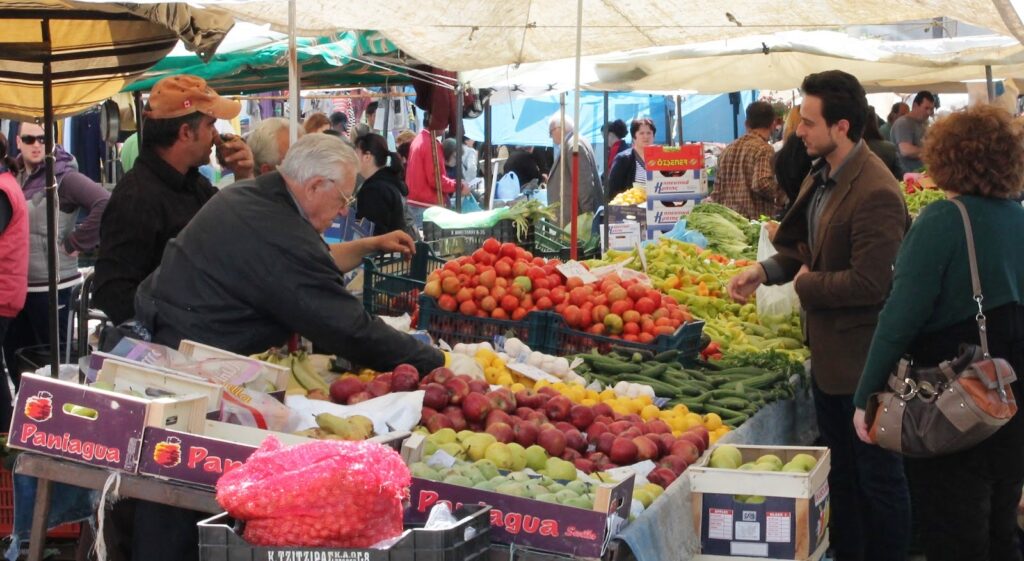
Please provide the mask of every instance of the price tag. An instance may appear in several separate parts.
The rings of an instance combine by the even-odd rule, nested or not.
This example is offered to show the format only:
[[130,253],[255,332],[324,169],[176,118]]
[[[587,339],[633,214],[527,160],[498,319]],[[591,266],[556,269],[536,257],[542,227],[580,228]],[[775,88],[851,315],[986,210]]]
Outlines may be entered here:
[[648,267],[645,253],[642,247],[638,243],[636,246],[636,250],[639,256],[641,263],[643,271],[646,275],[648,271]]
[[585,284],[589,284],[599,281],[598,277],[593,274],[580,263],[576,261],[570,261],[565,263],[561,264],[556,267],[559,272],[563,274],[567,278],[574,277],[579,277]]
[[513,362],[506,365],[509,370],[535,381],[545,380],[552,383],[559,382],[562,380],[534,366],[523,363]]

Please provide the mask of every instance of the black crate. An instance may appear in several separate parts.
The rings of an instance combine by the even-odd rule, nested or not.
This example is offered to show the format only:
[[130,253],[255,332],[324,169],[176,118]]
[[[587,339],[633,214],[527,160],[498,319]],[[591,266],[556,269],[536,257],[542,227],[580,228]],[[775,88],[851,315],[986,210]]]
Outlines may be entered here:
[[[532,251],[534,255],[548,259],[558,258],[565,262],[571,258],[571,234],[548,220],[542,219],[534,223],[534,246]],[[577,243],[577,260],[591,259],[600,257],[599,237],[592,235],[588,242],[579,239]]]
[[412,260],[406,261],[401,254],[381,254],[371,257],[364,258],[364,274],[363,300],[365,311],[375,315],[400,316],[405,313],[413,315],[416,309],[418,296],[424,287],[426,279],[429,273],[443,266],[444,261],[437,258],[426,244],[421,242],[416,244],[416,253]]
[[371,561],[470,561],[486,559],[490,545],[490,506],[474,505],[462,505],[453,513],[461,519],[455,527],[444,530],[426,530],[409,525],[401,538],[388,549],[355,548],[337,549],[295,547],[274,547],[252,546],[241,537],[243,524],[224,513],[199,522],[199,561],[276,561],[280,559],[335,559],[355,559]]
[[696,320],[683,324],[672,335],[660,335],[650,344],[628,341],[578,330],[569,327],[561,316],[553,312],[544,312],[548,325],[545,344],[539,347],[530,347],[546,353],[564,356],[588,352],[596,348],[601,355],[611,352],[615,347],[628,349],[645,350],[655,353],[671,350],[678,350],[683,358],[695,358],[701,350],[701,338],[704,321]]
[[[423,225],[423,239],[430,244],[438,244],[441,254],[448,257],[467,255],[480,248],[485,240],[492,237],[501,242],[511,242],[531,252],[534,246],[534,228],[532,224],[521,238],[517,233],[513,220],[503,219],[490,228],[454,228],[450,229],[442,228],[433,222],[425,221]],[[453,246],[444,246],[444,240],[459,239],[460,243]]]

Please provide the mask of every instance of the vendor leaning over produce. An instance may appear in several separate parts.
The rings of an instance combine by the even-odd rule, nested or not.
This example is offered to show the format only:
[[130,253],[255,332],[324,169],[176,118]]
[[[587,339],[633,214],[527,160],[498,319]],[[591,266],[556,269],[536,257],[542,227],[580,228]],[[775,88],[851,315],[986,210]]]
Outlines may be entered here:
[[[346,212],[353,199],[357,161],[354,150],[335,136],[309,133],[292,145],[278,170],[228,187],[206,204],[168,246],[158,269],[140,285],[136,300],[137,318],[147,327],[156,342],[176,348],[183,337],[245,355],[285,344],[292,333],[301,333],[321,349],[381,372],[409,362],[424,374],[446,362],[445,354],[388,326],[365,311],[361,302],[345,289],[341,271],[356,268],[364,255],[377,251],[410,253],[414,245],[409,235],[400,231],[328,247],[320,236],[338,214]],[[141,503],[136,518],[135,558],[148,561],[195,560],[198,549],[195,523],[203,515],[152,503]]]
[[400,231],[328,247],[320,237],[339,213],[346,212],[352,201],[357,163],[354,151],[339,139],[328,135],[305,135],[290,148],[279,170],[229,187],[204,207],[178,237],[169,243],[159,268],[142,284],[136,302],[138,319],[151,330],[154,341],[175,347],[183,337],[246,355],[285,344],[292,333],[301,333],[319,348],[375,370],[386,371],[399,364],[408,362],[424,374],[444,363],[443,353],[391,328],[365,311],[360,300],[347,291],[342,281],[342,272],[356,268],[366,254],[378,251],[412,253],[414,244],[408,235]]
[[901,457],[858,440],[852,427],[853,399],[879,314],[892,282],[892,267],[909,220],[897,182],[881,160],[871,152],[861,138],[867,109],[866,94],[856,78],[839,70],[808,75],[801,86],[805,97],[797,132],[812,157],[818,158],[802,185],[797,200],[780,225],[773,242],[779,254],[746,269],[729,282],[730,296],[744,303],[761,284],[781,284],[792,280],[804,311],[805,331],[811,352],[814,402],[820,434],[833,453],[829,480],[831,500],[831,538],[836,560],[905,560],[910,533],[909,497]]

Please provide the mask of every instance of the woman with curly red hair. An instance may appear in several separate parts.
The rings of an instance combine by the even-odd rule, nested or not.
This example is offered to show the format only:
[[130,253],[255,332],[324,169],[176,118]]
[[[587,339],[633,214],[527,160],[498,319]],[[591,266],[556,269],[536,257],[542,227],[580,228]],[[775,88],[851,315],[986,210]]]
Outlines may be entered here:
[[[1024,208],[1014,200],[1024,185],[1024,132],[1004,110],[983,104],[953,114],[932,125],[926,135],[922,155],[930,175],[949,198],[961,201],[968,211],[973,230],[991,355],[1008,360],[1019,376],[1024,376],[1024,246]],[[873,394],[884,389],[889,374],[903,355],[909,355],[917,366],[932,366],[957,357],[961,343],[979,344],[979,338],[964,226],[959,210],[951,201],[939,201],[926,207],[909,230],[896,261],[892,291],[881,313],[855,398],[854,427],[861,439],[869,443],[864,411]],[[932,458],[905,458],[915,509],[919,514],[923,541],[928,561],[961,560],[1021,560],[1016,533],[1016,511],[1024,481],[1024,413],[1019,413],[991,437],[969,450]],[[1019,408],[1024,408],[1024,393],[1020,379],[1011,385]]]

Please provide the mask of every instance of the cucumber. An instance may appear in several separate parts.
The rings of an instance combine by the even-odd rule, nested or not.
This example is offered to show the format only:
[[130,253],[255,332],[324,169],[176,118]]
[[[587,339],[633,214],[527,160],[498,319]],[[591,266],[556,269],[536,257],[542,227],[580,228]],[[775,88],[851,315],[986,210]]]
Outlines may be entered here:
[[640,372],[641,375],[655,379],[661,379],[668,369],[668,365],[663,363],[656,363],[644,367]]
[[654,361],[665,363],[672,362],[678,357],[679,353],[678,349],[670,349],[657,354],[653,358]]

